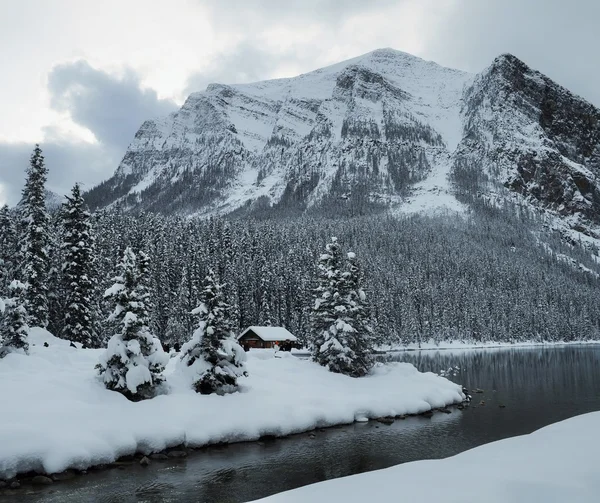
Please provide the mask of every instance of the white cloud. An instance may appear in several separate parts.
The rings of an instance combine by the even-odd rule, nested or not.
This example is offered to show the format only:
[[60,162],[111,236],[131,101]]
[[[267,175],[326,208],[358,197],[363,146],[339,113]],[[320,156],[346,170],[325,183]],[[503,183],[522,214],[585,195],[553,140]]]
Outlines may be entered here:
[[[49,171],[48,188],[60,194],[66,193],[76,180],[88,188],[108,177],[118,164],[126,147],[143,121],[152,117],[165,115],[176,109],[176,105],[170,100],[159,99],[155,91],[143,88],[137,75],[131,69],[121,76],[114,76],[92,67],[85,60],[56,66],[50,73],[48,81],[50,104],[57,113],[58,121],[43,127],[43,149]],[[33,142],[0,142],[0,182],[4,189],[4,198],[12,205],[18,201]]]
[[[579,0],[576,8],[561,0],[365,0],[172,0],[105,0],[99,3],[76,0],[4,2],[0,25],[0,67],[4,76],[0,81],[0,183],[4,183],[2,197],[14,201],[13,171],[21,172],[22,159],[16,164],[5,164],[26,146],[28,153],[36,140],[48,145],[50,153],[57,147],[68,149],[61,162],[84,162],[110,175],[138,124],[153,113],[163,113],[173,101],[181,103],[189,91],[201,90],[211,81],[230,83],[296,75],[382,47],[392,47],[454,67],[478,72],[500,53],[511,52],[600,106],[600,67],[596,64],[600,33],[595,27],[600,14],[600,4],[595,0]],[[50,166],[65,173],[61,181],[70,186],[77,171],[67,166]],[[92,183],[98,176],[87,177],[82,167],[82,181]],[[122,101],[111,107],[112,95]]]

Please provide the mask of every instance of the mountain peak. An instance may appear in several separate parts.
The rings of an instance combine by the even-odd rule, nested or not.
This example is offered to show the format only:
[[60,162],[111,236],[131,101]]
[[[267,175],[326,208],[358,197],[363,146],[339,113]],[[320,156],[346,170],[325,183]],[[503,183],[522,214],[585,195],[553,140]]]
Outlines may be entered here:
[[506,190],[520,195],[527,203],[569,216],[569,225],[592,229],[581,220],[600,225],[600,186],[596,181],[600,172],[600,112],[510,54],[501,54],[479,76],[448,68],[392,48],[383,48],[295,77],[243,84],[210,84],[205,91],[193,93],[179,111],[161,120],[147,121],[138,132],[113,178],[87,194],[91,208],[119,204],[127,208],[202,215],[240,211],[271,211],[287,214],[327,208],[354,214],[376,208],[416,207],[428,210],[441,204],[463,208],[454,197],[455,190],[494,192],[490,200],[503,200],[498,191]]
[[521,74],[534,73],[538,73],[533,70],[525,63],[520,59],[514,55],[509,53],[505,53],[496,57],[488,69],[490,73],[497,71],[505,73],[514,74],[515,72]]

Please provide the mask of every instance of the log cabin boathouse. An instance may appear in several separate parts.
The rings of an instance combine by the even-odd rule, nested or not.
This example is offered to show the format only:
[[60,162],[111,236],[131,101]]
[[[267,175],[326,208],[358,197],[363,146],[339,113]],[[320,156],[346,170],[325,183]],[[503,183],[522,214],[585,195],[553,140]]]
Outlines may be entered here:
[[293,343],[297,343],[297,338],[286,329],[282,327],[270,327],[252,326],[243,331],[238,338],[238,343],[243,346],[246,345],[251,348],[272,348],[276,343],[280,346],[287,341]]

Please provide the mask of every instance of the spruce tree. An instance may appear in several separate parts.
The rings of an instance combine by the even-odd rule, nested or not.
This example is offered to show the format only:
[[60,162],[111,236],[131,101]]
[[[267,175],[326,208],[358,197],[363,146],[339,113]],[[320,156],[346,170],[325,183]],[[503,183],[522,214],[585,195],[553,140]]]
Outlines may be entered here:
[[24,268],[22,276],[27,287],[25,292],[26,308],[31,326],[48,327],[48,283],[49,259],[48,252],[49,236],[48,232],[49,218],[45,204],[45,184],[48,171],[44,164],[44,159],[40,147],[36,145],[30,160],[25,186],[23,190],[23,223],[24,227],[23,248],[23,254]]
[[61,211],[56,211],[50,218],[50,227],[54,231],[49,233],[49,248],[51,252],[49,258],[48,287],[48,309],[49,313],[47,330],[61,338],[65,321],[66,291],[66,286],[62,269],[64,265],[62,243],[62,222]]
[[325,365],[326,363],[321,356],[323,345],[329,338],[331,328],[337,320],[337,314],[336,307],[341,303],[340,290],[342,283],[342,269],[343,263],[340,246],[336,237],[332,237],[331,242],[326,245],[326,252],[319,257],[317,269],[317,284],[314,292],[310,323],[310,343],[313,360]]
[[261,283],[261,290],[262,292],[260,305],[259,320],[258,322],[259,326],[272,326],[272,319],[271,308],[269,298],[269,294],[264,279]]
[[132,401],[136,401],[153,397],[157,393],[157,388],[164,380],[162,373],[169,357],[164,353],[160,341],[151,334],[149,327],[149,317],[147,308],[149,300],[149,296],[146,284],[149,270],[149,260],[146,254],[139,252],[138,257],[129,246],[124,252],[119,264],[120,274],[115,279],[115,284],[105,292],[105,298],[110,299],[115,305],[114,311],[109,318],[111,322],[118,324],[121,328],[120,332],[112,336],[97,368],[107,388],[119,392]]
[[0,358],[1,358],[12,352],[16,352],[27,353],[29,348],[27,337],[29,330],[27,323],[27,313],[24,304],[24,294],[26,289],[25,285],[17,280],[13,280],[9,287],[11,297],[4,300],[4,314],[0,324]]
[[62,249],[64,257],[64,262],[62,267],[65,295],[64,327],[62,333],[63,338],[80,343],[85,347],[98,347],[99,343],[95,325],[96,315],[95,303],[93,297],[95,290],[95,265],[94,240],[90,216],[86,208],[78,183],[74,185],[71,196],[64,205],[62,213],[63,222],[63,236]]
[[370,308],[363,286],[363,273],[355,253],[349,252],[347,256],[347,268],[343,275],[346,284],[343,289],[347,302],[347,309],[343,313],[344,322],[354,330],[345,330],[346,342],[347,346],[351,350],[348,354],[351,369],[350,374],[356,376],[365,375],[373,365],[373,359],[372,355],[374,342],[374,333]]
[[326,253],[319,258],[319,283],[315,292],[315,302],[312,314],[313,345],[312,345],[313,359],[333,372],[345,374],[354,377],[364,376],[372,366],[372,330],[369,324],[369,315],[366,303],[366,296],[362,287],[362,275],[354,253],[347,254],[347,269],[343,270],[342,254],[336,237],[326,246]]
[[223,285],[219,284],[215,274],[211,268],[205,279],[204,287],[200,295],[200,305],[192,312],[199,317],[198,327],[194,333],[191,340],[182,347],[182,362],[196,392],[204,394],[216,393],[221,394],[230,393],[236,391],[238,386],[237,379],[241,376],[246,375],[244,362],[245,358],[245,353],[236,340],[232,331],[232,324],[229,316],[230,312],[230,305],[223,299]]
[[8,206],[4,205],[0,210],[0,298],[9,295],[9,287],[11,280],[16,277],[16,253],[17,249],[16,245],[17,241],[15,223]]

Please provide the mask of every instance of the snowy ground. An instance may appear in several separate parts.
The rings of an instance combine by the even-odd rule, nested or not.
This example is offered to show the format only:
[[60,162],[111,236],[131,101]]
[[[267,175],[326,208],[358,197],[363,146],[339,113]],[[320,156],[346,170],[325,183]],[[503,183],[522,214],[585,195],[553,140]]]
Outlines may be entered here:
[[263,503],[313,503],[326,502],[363,503],[374,498],[383,501],[442,501],[446,503],[503,503],[560,502],[597,503],[600,499],[600,412],[593,412],[548,426],[531,434],[502,440],[481,446],[446,459],[411,462],[382,470],[331,480],[282,493],[259,500]]
[[102,351],[77,349],[39,329],[33,329],[30,339],[31,355],[10,354],[0,361],[0,394],[3,404],[0,416],[0,479],[31,470],[50,473],[60,472],[70,467],[83,469],[95,464],[111,462],[121,456],[139,451],[149,453],[184,443],[192,447],[222,441],[229,442],[256,439],[265,434],[283,435],[328,425],[347,423],[372,417],[422,412],[463,400],[460,386],[431,373],[419,373],[411,364],[397,363],[378,367],[367,378],[355,379],[332,373],[312,362],[284,354],[275,359],[270,351],[251,351],[247,363],[249,377],[241,379],[242,392],[227,396],[201,396],[188,389],[174,357],[167,367],[169,394],[134,404],[117,393],[106,390],[96,377],[94,369]]

